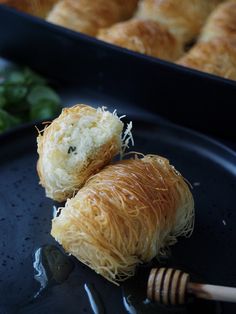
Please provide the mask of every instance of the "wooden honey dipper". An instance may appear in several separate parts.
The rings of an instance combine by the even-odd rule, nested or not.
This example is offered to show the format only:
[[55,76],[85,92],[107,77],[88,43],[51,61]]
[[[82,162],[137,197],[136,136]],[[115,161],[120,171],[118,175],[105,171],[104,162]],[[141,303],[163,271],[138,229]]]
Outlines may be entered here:
[[187,298],[187,294],[191,294],[199,298],[210,300],[229,302],[236,302],[236,288],[221,286],[202,284],[190,282],[189,278],[189,274],[182,271],[169,268],[153,268],[150,273],[147,286],[147,295],[148,299],[167,305],[180,305],[185,303]]

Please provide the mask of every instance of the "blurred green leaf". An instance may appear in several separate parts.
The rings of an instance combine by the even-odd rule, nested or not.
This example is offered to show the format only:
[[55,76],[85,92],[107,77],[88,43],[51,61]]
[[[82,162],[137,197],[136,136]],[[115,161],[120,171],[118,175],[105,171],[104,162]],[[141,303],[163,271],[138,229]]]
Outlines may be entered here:
[[12,67],[0,72],[0,133],[18,124],[34,120],[41,120],[51,118],[59,114],[61,110],[60,99],[56,92],[51,88],[46,85],[48,81],[28,68],[22,69]]
[[28,89],[25,86],[21,85],[8,85],[6,86],[5,87],[5,97],[8,103],[8,106],[19,103],[20,102],[26,97]]
[[5,91],[5,87],[1,85],[0,86],[0,96],[4,95]]
[[46,86],[34,86],[28,95],[27,97],[27,101],[32,105],[39,105],[37,104],[42,103],[43,100],[51,101],[53,103],[57,105],[59,105],[60,101],[60,99],[56,93],[50,88]]
[[4,110],[0,109],[0,133],[9,129],[14,126],[18,125],[20,122],[21,121],[17,118],[11,115]]
[[26,84],[31,85],[45,85],[47,82],[44,78],[34,72],[30,69],[29,68],[25,68],[23,74],[24,72],[25,80]]
[[10,84],[24,84],[25,82],[25,78],[24,73],[23,73],[19,71],[15,71],[10,73],[9,73],[6,78],[5,83]]
[[2,108],[6,105],[7,101],[6,103],[6,98],[0,94],[0,108]]
[[53,101],[49,99],[42,99],[42,100],[37,102],[35,105],[31,106],[30,111],[30,118],[33,120],[42,120],[50,118],[55,116],[58,115],[61,109],[61,108],[58,104]]

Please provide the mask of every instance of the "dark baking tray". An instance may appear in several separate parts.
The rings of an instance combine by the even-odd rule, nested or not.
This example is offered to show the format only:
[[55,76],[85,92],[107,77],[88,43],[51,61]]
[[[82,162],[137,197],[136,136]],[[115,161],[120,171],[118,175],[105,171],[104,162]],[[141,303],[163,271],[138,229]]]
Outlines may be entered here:
[[72,83],[78,87],[78,91],[88,90],[94,94],[108,97],[118,108],[120,103],[127,103],[135,107],[137,111],[141,108],[161,115],[175,122],[216,136],[234,139],[236,138],[234,109],[236,96],[236,83],[225,79],[183,68],[179,66],[104,43],[90,37],[48,23],[42,20],[0,5],[0,55],[29,66],[43,74],[61,81],[66,86],[70,86]]
[[[90,314],[126,314],[123,295],[129,296],[128,301],[136,307],[128,306],[129,313],[156,314],[197,314],[201,313],[216,314],[236,314],[236,305],[232,304],[209,302],[197,302],[187,307],[176,308],[148,307],[144,305],[147,274],[151,266],[141,266],[136,276],[118,287],[108,282],[100,276],[71,257],[71,261],[75,262],[75,267],[69,278],[62,285],[51,281],[42,292],[35,298],[39,289],[39,285],[34,278],[35,273],[33,263],[35,259],[34,254],[39,247],[50,244],[57,245],[50,235],[53,201],[45,197],[45,192],[38,184],[38,177],[36,171],[37,152],[36,147],[36,138],[37,132],[32,124],[0,136],[0,257],[0,314],[81,314],[85,313]],[[178,243],[171,248],[171,254],[165,262],[166,266],[179,268],[190,272],[198,281],[215,284],[236,286],[236,272],[235,268],[236,258],[235,246],[236,242],[236,234],[235,223],[236,219],[235,204],[236,170],[236,154],[225,147],[205,137],[180,127],[159,120],[133,119],[135,146],[135,150],[145,153],[157,153],[167,157],[185,176],[192,183],[196,212],[195,230],[190,239],[179,239]],[[92,285],[103,305],[105,311],[92,311],[84,287],[85,283]]]

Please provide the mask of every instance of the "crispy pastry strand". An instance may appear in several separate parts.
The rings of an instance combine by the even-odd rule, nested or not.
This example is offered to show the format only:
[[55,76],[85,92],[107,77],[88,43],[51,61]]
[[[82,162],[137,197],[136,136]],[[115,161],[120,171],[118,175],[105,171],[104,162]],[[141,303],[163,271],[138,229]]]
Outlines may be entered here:
[[158,256],[170,245],[176,243],[176,237],[181,235],[187,236],[193,231],[193,200],[192,195],[183,177],[170,165],[168,160],[159,156],[149,155],[139,158],[124,160],[108,166],[88,180],[84,187],[78,192],[74,198],[69,199],[58,217],[53,219],[51,234],[67,251],[110,281],[114,283],[126,279],[134,274],[136,266],[140,263],[147,262]]

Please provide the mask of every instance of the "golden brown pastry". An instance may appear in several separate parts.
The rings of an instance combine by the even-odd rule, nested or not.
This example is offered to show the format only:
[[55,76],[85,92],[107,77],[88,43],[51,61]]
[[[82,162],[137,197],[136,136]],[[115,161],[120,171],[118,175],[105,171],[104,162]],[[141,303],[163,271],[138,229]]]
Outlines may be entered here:
[[77,31],[90,35],[96,35],[99,29],[100,28],[107,27],[115,23],[130,17],[135,9],[137,4],[137,0],[92,0],[64,0],[57,3],[49,14],[47,18],[48,21],[71,29]]
[[122,19],[123,20],[131,18],[137,8],[138,2],[138,0],[108,0],[115,2],[118,6],[121,13]]
[[57,201],[65,201],[68,197],[72,197],[75,192],[82,186],[89,176],[95,173],[111,161],[113,157],[121,151],[123,142],[121,137],[123,128],[123,124],[115,113],[113,114],[102,108],[95,109],[86,105],[78,105],[73,107],[64,109],[59,117],[57,118],[39,134],[37,141],[39,158],[37,168],[41,185],[45,188],[47,196]]
[[141,0],[138,11],[136,15],[138,18],[151,19],[158,22],[163,25],[164,25],[173,33],[175,37],[182,41],[184,44],[194,39],[199,33],[207,17],[210,13],[222,0]]
[[153,21],[147,20],[143,20],[133,19],[128,21],[122,22],[114,25],[109,28],[100,30],[98,34],[98,39],[132,50],[141,53],[167,60],[175,60],[179,58],[182,54],[182,46],[166,28]]
[[236,0],[232,0],[234,1],[228,1],[218,6],[212,13],[209,17],[202,31],[201,35],[199,39],[201,41],[209,41],[211,40],[219,37],[236,40]]
[[154,155],[148,155],[138,159],[123,160],[108,166],[88,180],[85,185],[75,196],[67,201],[65,207],[61,208],[60,215],[53,219],[51,234],[64,248],[68,252],[113,283],[126,279],[134,274],[136,266],[140,263],[147,262],[164,253],[168,246],[175,243],[178,236],[189,236],[193,230],[194,210],[194,204],[192,195],[184,179],[169,163],[167,159]]
[[3,3],[16,9],[32,15],[44,18],[46,17],[48,13],[56,2],[58,2],[58,0],[6,0],[2,0],[0,3]]
[[190,51],[177,62],[178,64],[205,72],[224,77],[229,79],[236,80],[236,42],[223,39],[224,38],[217,38],[208,42],[200,42],[195,45]]

